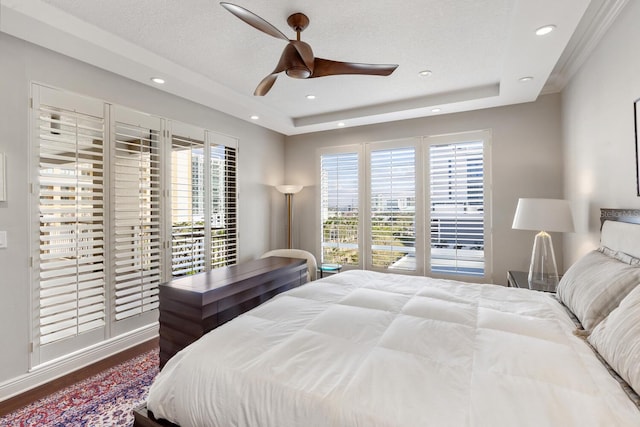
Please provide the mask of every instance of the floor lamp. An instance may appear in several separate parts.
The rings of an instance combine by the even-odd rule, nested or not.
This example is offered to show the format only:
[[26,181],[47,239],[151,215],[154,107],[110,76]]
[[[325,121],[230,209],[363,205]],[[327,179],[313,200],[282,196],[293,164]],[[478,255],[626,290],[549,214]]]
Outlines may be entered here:
[[287,235],[288,249],[292,249],[292,219],[293,211],[292,209],[293,195],[297,193],[302,190],[303,186],[299,185],[280,185],[275,187],[277,190],[285,195],[287,206],[288,218]]
[[574,232],[574,225],[569,202],[565,200],[553,199],[542,199],[520,198],[515,213],[512,228],[514,229],[539,231],[534,240],[528,278],[530,288],[534,286],[539,289],[555,292],[559,279],[551,236],[547,232]]

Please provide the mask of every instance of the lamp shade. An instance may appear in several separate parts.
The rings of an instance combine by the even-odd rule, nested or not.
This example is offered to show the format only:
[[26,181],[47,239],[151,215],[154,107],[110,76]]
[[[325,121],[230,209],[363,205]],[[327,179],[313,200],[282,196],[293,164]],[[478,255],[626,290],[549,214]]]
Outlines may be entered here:
[[569,202],[565,200],[554,199],[520,198],[515,212],[512,229],[530,230],[552,232],[573,232],[574,228],[573,219]]
[[284,194],[295,194],[302,190],[303,186],[301,185],[279,185],[275,187],[278,191]]

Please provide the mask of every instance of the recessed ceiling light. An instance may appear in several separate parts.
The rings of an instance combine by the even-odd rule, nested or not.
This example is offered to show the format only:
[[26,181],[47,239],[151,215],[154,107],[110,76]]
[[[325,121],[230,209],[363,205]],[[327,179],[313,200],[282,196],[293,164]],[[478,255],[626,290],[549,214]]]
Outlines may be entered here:
[[522,77],[518,80],[521,82],[528,82],[533,80],[533,77],[529,76],[524,76],[526,77]]
[[151,81],[157,84],[164,84],[165,82],[165,80],[159,77],[153,77],[152,76]]
[[311,94],[307,95],[306,94],[306,99],[312,100],[316,99],[316,96]]
[[554,25],[546,25],[537,29],[535,32],[536,35],[541,36],[545,35],[550,33],[556,29],[556,26]]
[[341,122],[337,123],[337,126],[340,127],[344,127],[345,125],[345,123],[344,122]]
[[440,112],[441,110],[441,108],[433,108],[431,111],[435,113]]
[[432,71],[430,70],[423,70],[419,72],[419,75],[425,77],[432,75]]
[[259,118],[259,116],[257,115],[253,115],[249,117],[253,120],[258,120]]

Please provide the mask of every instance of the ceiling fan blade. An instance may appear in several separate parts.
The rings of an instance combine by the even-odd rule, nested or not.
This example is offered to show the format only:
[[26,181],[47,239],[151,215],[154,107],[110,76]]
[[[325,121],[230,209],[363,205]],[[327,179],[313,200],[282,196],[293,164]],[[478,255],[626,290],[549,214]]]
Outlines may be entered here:
[[295,50],[291,49],[288,44],[283,51],[280,58],[278,63],[272,73],[267,76],[261,81],[257,87],[254,92],[254,96],[263,96],[267,94],[275,82],[278,74],[286,70],[288,65],[291,61],[290,55],[295,55]]
[[302,59],[306,66],[309,70],[311,74],[313,74],[314,68],[314,59],[313,52],[311,48],[307,43],[297,40],[291,40],[290,42],[295,48]]
[[330,60],[319,58],[315,58],[314,63],[314,69],[313,74],[309,77],[313,78],[334,75],[350,74],[371,75],[388,76],[399,66],[396,64],[368,64],[344,62]]
[[246,23],[263,32],[276,38],[282,39],[286,41],[290,41],[287,37],[275,27],[267,21],[246,9],[237,5],[225,2],[221,2],[220,5],[237,17]]
[[263,79],[256,88],[254,92],[254,96],[263,96],[267,94],[275,82],[277,78],[277,73],[273,74],[270,74]]

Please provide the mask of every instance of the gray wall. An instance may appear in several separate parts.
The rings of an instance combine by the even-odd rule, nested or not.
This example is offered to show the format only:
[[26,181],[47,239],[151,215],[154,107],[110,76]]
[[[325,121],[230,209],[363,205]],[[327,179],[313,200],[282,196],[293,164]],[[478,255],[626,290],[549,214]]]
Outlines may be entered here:
[[0,202],[0,230],[8,231],[8,249],[0,249],[0,344],[1,351],[0,383],[27,374],[29,356],[28,345],[30,334],[30,300],[28,229],[28,128],[30,83],[34,81],[119,104],[153,114],[199,126],[239,138],[240,144],[238,177],[240,198],[239,210],[240,260],[246,260],[259,256],[268,249],[284,245],[284,239],[278,231],[279,220],[284,214],[284,202],[271,186],[283,183],[284,157],[284,136],[152,88],[115,75],[0,33],[0,151],[7,154],[7,180],[8,202]]
[[[492,129],[491,163],[492,167],[493,271],[491,282],[505,284],[507,269],[527,271],[535,232],[511,230],[511,227],[518,197],[562,198],[563,187],[560,96],[556,94],[544,96],[532,103],[374,125],[286,137],[286,181],[306,186],[294,199],[295,207],[294,242],[295,246],[317,254],[317,202],[316,194],[319,178],[316,165],[318,148],[366,142],[393,140],[407,137],[433,135],[485,129]],[[559,270],[562,269],[562,236],[553,236]]]
[[313,251],[316,247],[316,155],[317,148],[490,128],[493,132],[492,146],[493,282],[504,283],[507,269],[527,269],[534,232],[511,230],[511,223],[518,197],[566,197],[572,200],[577,232],[553,237],[561,270],[598,243],[598,208],[603,207],[640,208],[640,199],[636,195],[633,101],[640,96],[640,58],[635,51],[635,41],[640,40],[640,2],[630,2],[596,49],[561,95],[545,95],[533,103],[304,135],[285,137],[231,117],[53,53],[0,33],[0,151],[7,154],[8,202],[0,202],[0,230],[8,230],[9,249],[0,249],[0,341],[3,362],[0,366],[0,382],[26,374],[28,361],[29,313],[29,279],[27,237],[27,198],[28,98],[30,81],[37,81],[232,135],[240,138],[240,251],[242,259],[250,259],[267,249],[284,246],[284,198],[270,186],[285,182],[306,185],[295,197],[294,246]]
[[576,223],[576,233],[565,235],[565,257],[570,263],[599,244],[599,208],[640,208],[640,199],[636,194],[636,171],[633,104],[640,96],[640,57],[637,46],[640,39],[640,2],[630,0],[595,50],[572,79],[562,94],[562,103],[565,161],[565,192],[571,197]]

